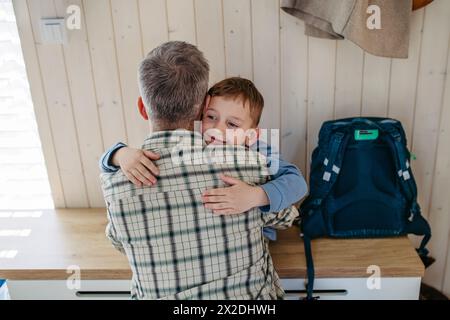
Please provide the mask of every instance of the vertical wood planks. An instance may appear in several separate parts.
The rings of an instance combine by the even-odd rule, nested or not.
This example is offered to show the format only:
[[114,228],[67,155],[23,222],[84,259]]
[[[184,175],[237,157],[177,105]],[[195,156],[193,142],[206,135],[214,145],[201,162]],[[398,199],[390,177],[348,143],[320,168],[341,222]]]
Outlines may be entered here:
[[265,104],[260,126],[265,129],[273,129],[280,130],[280,32],[279,27],[280,23],[279,19],[280,11],[278,1],[268,0],[252,0],[251,4],[252,10],[252,21],[253,63],[254,67],[253,71],[254,81],[255,85],[264,97]]
[[417,78],[420,55],[420,48],[422,37],[424,8],[412,13],[411,21],[410,44],[408,59],[393,59],[392,64],[391,84],[388,110],[389,110],[388,116],[402,122],[409,144],[411,143],[412,132],[414,117],[414,110],[416,99]]
[[252,57],[253,51],[252,46],[252,25],[251,4],[250,0],[223,0],[224,29],[225,35],[226,77],[239,76],[253,80],[253,62]]
[[140,16],[138,10],[137,0],[111,0],[111,6],[114,30],[120,85],[129,145],[133,147],[140,147],[148,134],[150,129],[148,121],[144,120],[138,112],[137,103],[139,95],[137,76],[138,65],[143,57],[142,39],[140,29]]
[[[69,35],[69,40],[67,45],[62,46],[67,75],[75,120],[77,133],[79,140],[79,145],[86,183],[86,189],[90,207],[100,207],[104,206],[104,201],[100,186],[98,160],[104,149],[97,105],[96,100],[90,56],[84,20],[84,15],[81,15],[82,25],[80,30],[76,30],[68,31]],[[64,0],[62,1],[55,1],[57,15],[63,17],[66,15],[66,10],[68,6],[74,4],[82,8],[82,4],[80,0],[75,1]]]
[[209,62],[210,68],[209,84],[212,85],[225,78],[225,61],[224,38],[223,24],[222,1],[220,0],[195,0],[196,16],[196,21],[197,43],[198,47],[202,51]]
[[347,40],[340,41],[337,41],[336,64],[336,81],[335,104],[335,119],[360,116],[361,109],[362,91],[364,60],[364,52],[358,46]]
[[447,57],[450,33],[450,4],[446,1],[435,1],[425,8],[425,22],[421,51],[420,67],[418,77],[418,83],[415,120],[414,127],[412,145],[412,150],[417,156],[417,161],[413,161],[413,167],[419,190],[419,202],[422,206],[424,215],[427,216],[430,203],[431,188],[435,163],[437,141],[439,124],[441,113],[444,85],[447,62]]
[[103,139],[106,148],[120,141],[128,144],[128,139],[124,114],[117,61],[111,9],[109,0],[97,0],[95,1],[83,0],[84,13],[86,20],[86,27],[87,31],[96,91],[97,103],[99,110]]
[[[50,123],[53,133],[53,139],[58,157],[58,165],[65,194],[71,196],[66,198],[66,207],[89,207],[89,202],[87,196],[86,185],[84,176],[85,174],[81,158],[71,96],[62,46],[57,44],[42,44],[40,34],[35,32],[37,41],[36,46],[40,65],[44,81],[44,91],[47,98],[47,104],[49,112]],[[54,17],[56,14],[55,6],[53,0],[47,0],[43,1],[28,1],[29,10],[32,24],[35,31],[39,30],[39,25],[41,17]]]
[[167,9],[165,0],[154,0],[150,1],[146,0],[138,0],[138,8],[140,19],[142,35],[143,50],[145,55],[153,49],[164,42],[168,41]]
[[387,114],[387,110],[389,95],[389,87],[390,77],[391,59],[383,57],[374,56],[365,52],[364,61],[363,93],[362,96],[362,108],[361,112],[362,116],[372,116],[385,117]]
[[180,40],[185,41],[191,43],[195,45],[197,42],[196,36],[195,19],[195,7],[194,0],[167,0],[166,3],[167,6],[168,22],[169,40]]
[[443,290],[446,294],[450,294],[450,256],[449,252],[450,234],[450,199],[449,195],[450,185],[450,76],[450,50],[448,54],[446,79],[442,110],[440,114],[437,149],[435,160],[436,165],[432,182],[432,187],[430,199],[430,209],[428,219],[433,234],[429,247],[431,256],[436,257],[436,262],[427,269],[425,281],[438,289]]
[[[333,119],[334,115],[335,78],[336,40],[327,40],[309,37],[309,50],[308,97],[308,131],[307,135],[308,139],[307,160],[310,162],[312,152],[317,145],[319,132],[322,122]],[[309,176],[309,167],[306,168]]]
[[303,173],[306,173],[306,166],[309,166],[309,161],[306,161],[307,137],[307,113],[308,49],[308,40],[304,33],[304,23],[288,14],[281,12],[281,118],[281,143],[282,155],[287,161],[291,161],[298,166]]

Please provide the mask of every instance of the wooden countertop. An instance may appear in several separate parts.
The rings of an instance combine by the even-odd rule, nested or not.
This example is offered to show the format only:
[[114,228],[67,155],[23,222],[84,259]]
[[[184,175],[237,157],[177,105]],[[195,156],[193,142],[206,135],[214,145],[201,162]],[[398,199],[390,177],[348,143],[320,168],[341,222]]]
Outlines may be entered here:
[[[317,239],[312,241],[312,250],[316,277],[321,278],[364,277],[368,277],[367,268],[372,265],[380,266],[381,277],[423,277],[425,269],[411,242],[407,236],[400,237],[371,239]],[[270,249],[273,261],[280,278],[301,278],[306,277],[306,264],[303,243],[299,236],[299,230],[296,226],[279,233],[277,242],[271,244]]]
[[0,212],[0,230],[18,230],[31,229],[29,237],[0,237],[0,252],[4,250],[17,250],[17,255],[12,259],[0,258],[0,278],[15,280],[46,280],[67,279],[70,274],[66,271],[69,266],[79,266],[81,271],[81,279],[131,279],[131,271],[126,257],[114,249],[104,233],[107,219],[104,209],[61,209],[53,210],[35,211],[42,215],[38,217],[3,217],[4,213]]
[[[0,236],[0,278],[15,280],[50,280],[67,279],[70,274],[66,271],[69,266],[80,266],[81,278],[86,280],[117,279],[131,279],[131,272],[126,258],[112,247],[104,232],[107,218],[103,209],[66,209],[64,210],[54,210],[34,211],[34,217],[21,217],[22,214],[13,212],[0,212]],[[381,269],[381,276],[392,277],[423,277],[424,268],[407,236],[399,238],[354,240],[322,239],[314,240],[312,244],[317,277],[367,277],[366,269],[370,265],[378,265]],[[305,260],[302,242],[298,235],[298,229],[294,227],[285,231],[278,231],[278,241],[270,246],[275,267],[282,278],[304,278],[306,274]],[[5,236],[5,230],[22,230],[25,235],[31,229],[29,236]],[[4,257],[13,255],[13,259]]]

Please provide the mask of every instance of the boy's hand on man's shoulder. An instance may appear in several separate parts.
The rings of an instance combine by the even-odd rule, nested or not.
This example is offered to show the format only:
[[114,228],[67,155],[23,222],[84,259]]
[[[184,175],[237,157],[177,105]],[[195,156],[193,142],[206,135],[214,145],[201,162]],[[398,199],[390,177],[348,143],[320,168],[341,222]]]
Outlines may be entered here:
[[116,151],[112,159],[113,164],[119,166],[127,178],[134,184],[140,187],[144,185],[151,186],[155,185],[157,181],[156,176],[160,174],[158,167],[151,160],[158,160],[161,156],[151,151],[131,148],[129,147],[123,147]]

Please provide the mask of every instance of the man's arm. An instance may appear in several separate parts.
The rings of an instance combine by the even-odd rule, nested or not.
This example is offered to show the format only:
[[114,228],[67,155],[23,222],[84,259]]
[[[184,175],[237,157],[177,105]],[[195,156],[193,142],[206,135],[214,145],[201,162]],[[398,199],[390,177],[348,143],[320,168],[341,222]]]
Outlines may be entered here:
[[109,209],[107,207],[107,212],[108,222],[106,228],[105,233],[107,237],[111,242],[114,248],[120,252],[124,254],[126,254],[121,242],[117,240],[117,234],[113,224],[111,220]]
[[292,226],[294,221],[299,215],[298,210],[293,206],[276,213],[271,212],[263,214],[264,226],[267,227],[271,227],[277,229],[286,229]]

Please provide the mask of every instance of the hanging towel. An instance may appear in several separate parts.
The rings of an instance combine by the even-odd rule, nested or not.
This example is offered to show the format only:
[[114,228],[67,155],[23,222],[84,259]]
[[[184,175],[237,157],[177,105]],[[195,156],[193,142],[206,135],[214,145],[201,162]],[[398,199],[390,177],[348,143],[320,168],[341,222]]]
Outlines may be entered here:
[[[377,56],[397,58],[408,58],[410,19],[412,9],[412,0],[331,0],[282,0],[281,8],[287,13],[305,21],[305,34],[309,36],[332,39],[348,39],[355,43],[367,52]],[[368,29],[366,20],[374,14],[373,10],[368,13],[368,8],[373,5],[378,6],[380,10],[381,29]]]

